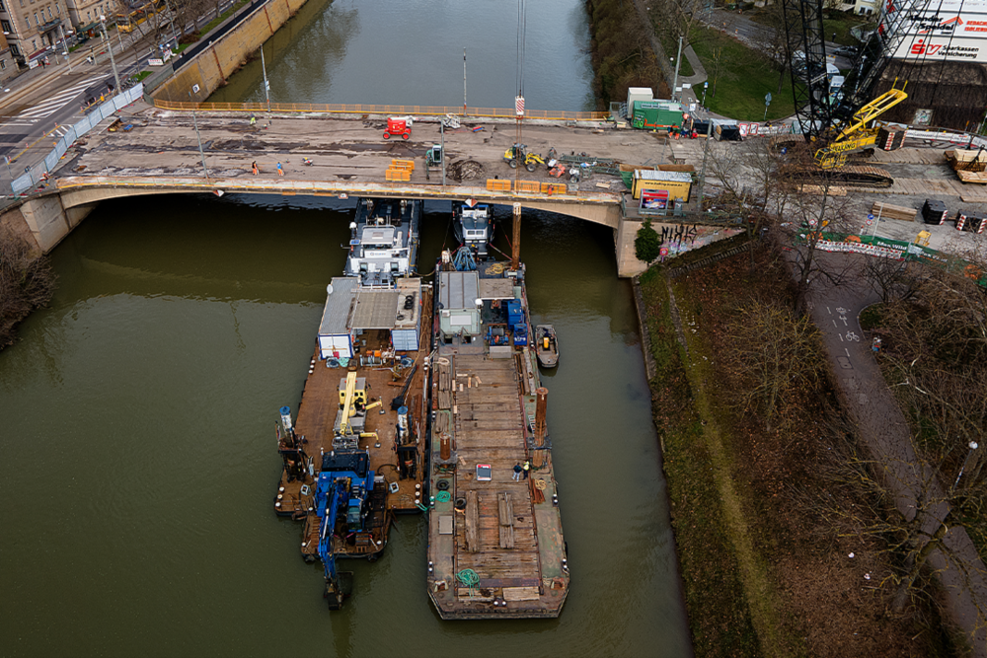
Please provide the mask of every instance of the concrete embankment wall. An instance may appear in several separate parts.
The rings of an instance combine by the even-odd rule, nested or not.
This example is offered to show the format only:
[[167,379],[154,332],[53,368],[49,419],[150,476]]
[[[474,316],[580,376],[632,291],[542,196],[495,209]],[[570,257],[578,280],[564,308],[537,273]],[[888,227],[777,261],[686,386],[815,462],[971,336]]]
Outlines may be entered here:
[[268,39],[304,5],[307,0],[271,0],[260,7],[217,42],[201,52],[152,93],[153,98],[175,101],[204,101],[217,89]]

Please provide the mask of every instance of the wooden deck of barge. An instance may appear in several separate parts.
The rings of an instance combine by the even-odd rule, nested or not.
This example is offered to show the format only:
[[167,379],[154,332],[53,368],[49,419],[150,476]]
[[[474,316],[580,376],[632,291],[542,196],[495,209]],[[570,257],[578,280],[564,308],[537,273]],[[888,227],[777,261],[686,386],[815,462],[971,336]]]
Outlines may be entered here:
[[[408,369],[396,381],[389,366],[353,367],[359,377],[365,378],[371,401],[382,397],[382,405],[367,412],[365,433],[376,433],[380,445],[372,438],[360,438],[359,447],[369,449],[370,469],[384,478],[386,485],[397,483],[397,491],[384,490],[374,493],[385,498],[382,513],[371,522],[372,541],[359,545],[346,545],[338,538],[333,547],[339,557],[368,557],[383,550],[394,513],[421,511],[415,500],[424,490],[427,439],[423,420],[428,410],[425,385],[424,360],[428,353],[430,338],[427,329],[432,312],[430,291],[424,289],[422,315],[425,319],[418,352],[401,352],[416,360],[405,403],[411,412],[413,437],[417,437],[417,464],[414,477],[400,478],[396,452],[397,414],[390,404],[407,383]],[[305,520],[301,551],[306,560],[317,560],[320,521],[312,509],[316,482],[320,469],[322,452],[331,452],[334,427],[339,409],[339,387],[350,368],[328,368],[325,361],[320,361],[318,344],[313,354],[294,425],[296,435],[304,438],[304,449],[314,463],[314,475],[299,479],[289,479],[287,472],[282,470],[274,503],[277,514]],[[359,343],[361,353],[387,349],[388,345],[375,340],[375,332],[367,332]]]
[[[451,493],[450,501],[436,501],[429,514],[428,591],[442,619],[557,618],[568,593],[569,576],[551,455],[546,445],[541,460],[533,457],[534,389],[538,371],[529,350],[516,350],[508,358],[491,358],[482,339],[471,344],[440,348],[433,367],[432,496],[444,489]],[[532,469],[529,479],[513,480],[513,467],[528,460],[542,465]],[[451,453],[448,461],[441,458],[441,436],[451,437]],[[491,480],[477,480],[477,463],[491,466]],[[468,569],[478,576],[476,584],[470,587]]]

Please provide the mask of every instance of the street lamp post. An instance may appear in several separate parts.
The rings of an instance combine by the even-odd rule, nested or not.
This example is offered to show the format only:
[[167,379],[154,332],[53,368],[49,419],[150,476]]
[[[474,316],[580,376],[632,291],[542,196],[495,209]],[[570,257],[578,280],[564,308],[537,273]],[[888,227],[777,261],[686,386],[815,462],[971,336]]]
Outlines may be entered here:
[[208,180],[208,171],[205,159],[200,135],[197,124],[197,119],[195,109],[195,103],[191,91],[188,92],[189,97],[193,104],[192,108],[193,124],[197,139],[198,147],[205,178]]
[[59,25],[59,31],[61,40],[60,43],[60,48],[65,49],[63,50],[68,66],[68,70],[71,74],[72,70],[71,63],[71,57],[66,43],[65,36],[61,22]]
[[682,53],[683,37],[679,36],[678,51],[676,60],[676,64],[674,78],[672,93],[672,101],[677,100],[677,94],[678,82],[681,58]]
[[[264,45],[261,43],[261,59],[262,63],[263,81],[265,93],[268,114],[270,114],[271,110],[270,94],[269,92],[270,86],[266,72],[266,65],[264,53]],[[267,118],[270,122],[270,117]]]
[[113,73],[116,85],[115,89],[118,94],[120,90],[120,80],[113,53],[112,44],[109,39],[107,34],[105,20],[105,15],[100,15],[100,21],[104,38],[107,44]]
[[978,442],[970,441],[968,445],[969,451],[960,470],[956,480],[951,490],[954,491],[958,485],[965,469],[968,463],[970,458],[974,453],[979,446]]

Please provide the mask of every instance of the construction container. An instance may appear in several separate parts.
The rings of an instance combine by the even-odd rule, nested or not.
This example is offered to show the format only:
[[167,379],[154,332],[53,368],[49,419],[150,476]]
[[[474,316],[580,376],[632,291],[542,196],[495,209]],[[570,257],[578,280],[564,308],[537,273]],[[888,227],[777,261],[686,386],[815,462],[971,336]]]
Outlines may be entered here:
[[627,103],[627,117],[633,117],[634,108],[635,102],[650,102],[654,100],[653,96],[654,94],[653,90],[649,88],[633,87],[628,88]]
[[684,114],[681,103],[664,100],[657,100],[653,101],[639,101],[635,103],[635,107],[632,114],[632,124],[634,128],[643,129],[665,129],[675,126],[682,126]]
[[956,229],[958,230],[978,233],[984,233],[985,227],[987,227],[987,212],[964,210],[960,210],[956,217]]
[[684,202],[688,202],[691,190],[692,176],[688,172],[665,171],[643,170],[634,170],[632,194],[634,199],[640,199],[642,190],[662,190],[668,192],[668,199],[680,199]]
[[946,218],[947,210],[944,202],[934,199],[927,199],[922,208],[922,213],[923,221],[927,224],[931,224],[940,225],[944,223]]

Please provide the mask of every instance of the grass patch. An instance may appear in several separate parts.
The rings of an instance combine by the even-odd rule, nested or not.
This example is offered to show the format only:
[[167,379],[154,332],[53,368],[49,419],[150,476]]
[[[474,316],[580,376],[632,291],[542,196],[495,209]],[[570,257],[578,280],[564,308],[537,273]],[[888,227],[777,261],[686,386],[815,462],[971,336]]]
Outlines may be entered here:
[[741,120],[762,120],[765,115],[765,95],[771,92],[772,100],[767,112],[767,119],[772,120],[790,116],[794,113],[794,103],[790,75],[783,76],[781,91],[777,90],[781,73],[772,67],[767,58],[727,35],[715,30],[703,28],[694,30],[690,39],[693,47],[705,67],[710,87],[706,97],[706,106],[715,113]]
[[[670,64],[674,72],[675,64],[674,59],[678,52],[678,40],[663,30],[659,30],[656,25],[655,31],[656,35],[659,39],[666,54],[671,59]],[[695,72],[684,52],[689,43],[686,39],[683,43],[683,51],[679,73],[680,78],[693,76]]]
[[876,25],[862,17],[847,13],[842,15],[833,14],[831,18],[823,18],[823,25],[824,36],[827,41],[832,41],[841,45],[856,46],[863,45],[859,41],[850,34],[850,29],[856,26],[870,23],[875,26]]
[[176,55],[181,53],[191,45],[191,44],[187,43],[183,43],[173,50],[173,51]]
[[137,82],[141,82],[152,74],[152,71],[148,70],[145,70],[138,73],[134,76]]
[[877,327],[881,326],[883,320],[882,305],[878,303],[870,306],[861,311],[859,318],[861,328],[867,332]]
[[200,31],[203,35],[208,34],[213,29],[242,7],[248,3],[248,0],[242,0],[233,5],[219,16],[205,25]]
[[749,613],[736,559],[725,531],[726,525],[717,488],[712,481],[713,459],[704,440],[704,427],[694,405],[691,389],[671,316],[666,278],[657,267],[641,277],[640,284],[645,306],[652,355],[656,365],[656,378],[652,381],[653,413],[663,447],[663,465],[667,478],[672,521],[676,538],[690,627],[696,656],[754,657],[759,654],[758,639]]

